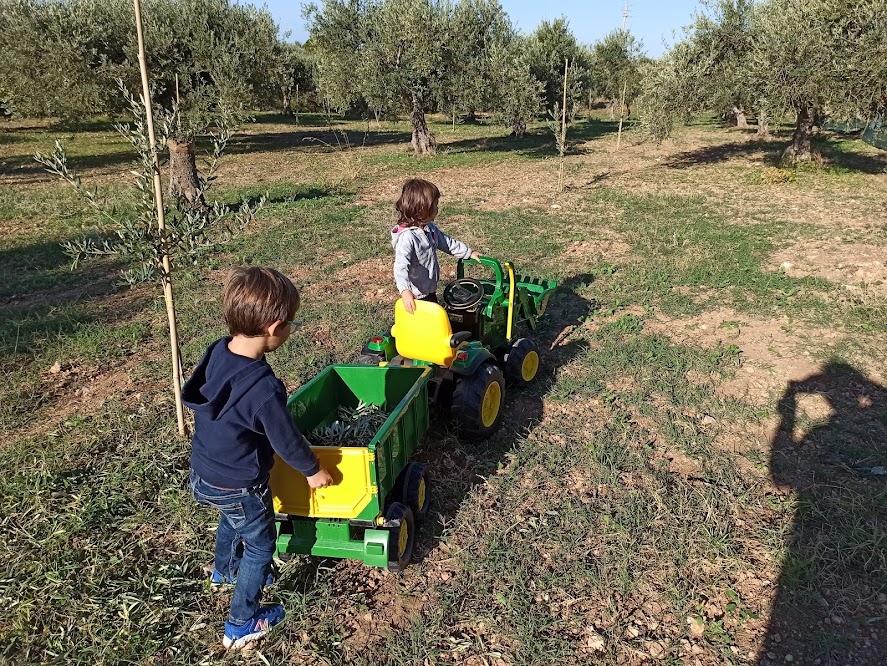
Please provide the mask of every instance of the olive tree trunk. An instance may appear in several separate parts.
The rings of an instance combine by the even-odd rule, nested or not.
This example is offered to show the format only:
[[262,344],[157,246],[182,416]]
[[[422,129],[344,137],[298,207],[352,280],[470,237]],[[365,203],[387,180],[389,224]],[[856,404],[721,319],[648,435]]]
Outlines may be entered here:
[[281,111],[282,115],[287,116],[292,115],[292,108],[291,99],[292,89],[287,86],[283,86],[281,90],[282,92],[282,109]]
[[433,136],[428,129],[425,117],[424,108],[417,98],[413,97],[413,108],[411,114],[411,120],[413,129],[411,143],[416,156],[436,154],[436,143]]
[[185,200],[190,207],[205,207],[206,203],[201,192],[193,147],[193,142],[185,137],[177,137],[168,139],[168,145],[170,160],[169,195],[179,201]]
[[519,118],[515,118],[511,123],[512,136],[519,137],[523,137],[526,132],[526,121]]
[[802,105],[797,111],[797,117],[796,126],[791,144],[784,151],[783,158],[794,163],[801,162],[810,161],[812,157],[811,140],[813,128],[813,122],[814,116],[810,107],[806,105]]
[[741,128],[748,128],[747,116],[742,108],[734,106],[732,110],[736,123],[736,127]]
[[768,137],[770,136],[768,119],[766,114],[763,110],[758,113],[757,124],[757,135],[761,137]]

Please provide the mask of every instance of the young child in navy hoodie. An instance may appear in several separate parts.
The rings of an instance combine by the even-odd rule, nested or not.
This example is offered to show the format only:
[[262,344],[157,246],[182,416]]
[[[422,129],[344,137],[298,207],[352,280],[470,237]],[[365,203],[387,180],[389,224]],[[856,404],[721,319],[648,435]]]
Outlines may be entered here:
[[398,225],[391,230],[391,243],[395,252],[394,271],[395,281],[407,312],[413,313],[416,299],[437,302],[436,292],[440,275],[437,253],[438,248],[460,259],[479,259],[479,254],[463,243],[446,235],[432,223],[438,214],[439,189],[432,183],[422,179],[409,179],[403,186],[401,196],[396,205]]
[[289,338],[300,298],[296,287],[278,271],[268,268],[234,269],[225,287],[223,298],[224,318],[231,334],[212,343],[183,390],[183,403],[195,412],[195,431],[192,441],[190,487],[196,501],[220,511],[211,584],[236,584],[222,642],[226,648],[238,648],[262,636],[284,619],[283,606],[260,606],[264,585],[272,583],[271,568],[276,538],[269,480],[274,451],[288,464],[304,474],[312,489],[331,485],[331,475],[320,466],[309,444],[296,427],[286,405],[287,393],[264,356],[278,348]]

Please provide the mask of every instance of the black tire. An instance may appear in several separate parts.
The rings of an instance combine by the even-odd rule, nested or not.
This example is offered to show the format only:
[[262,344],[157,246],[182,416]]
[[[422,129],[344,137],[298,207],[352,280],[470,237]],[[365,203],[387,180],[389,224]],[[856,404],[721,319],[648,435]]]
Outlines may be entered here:
[[426,466],[419,463],[410,463],[403,470],[398,481],[401,491],[402,502],[412,510],[417,521],[421,521],[428,513],[430,504],[429,483],[429,474]]
[[410,508],[399,502],[395,502],[385,511],[384,527],[390,532],[388,566],[389,570],[396,572],[403,571],[410,563],[415,542],[416,532],[416,526],[414,514]]
[[[471,376],[459,380],[454,391],[451,412],[454,419],[459,426],[460,436],[466,439],[476,441],[486,439],[498,428],[501,423],[505,394],[505,381],[500,369],[491,363],[485,363]],[[495,408],[495,414],[491,411]]]
[[537,377],[540,364],[540,357],[536,343],[529,339],[521,338],[512,345],[505,359],[505,375],[509,386],[519,387],[528,385]]

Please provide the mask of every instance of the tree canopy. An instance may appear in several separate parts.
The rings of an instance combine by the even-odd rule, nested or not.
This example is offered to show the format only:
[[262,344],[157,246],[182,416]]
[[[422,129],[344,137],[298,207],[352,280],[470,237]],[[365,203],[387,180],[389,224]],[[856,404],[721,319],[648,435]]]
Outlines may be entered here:
[[707,4],[709,12],[699,16],[683,38],[662,59],[645,70],[642,100],[643,122],[659,140],[668,135],[675,120],[704,109],[733,113],[741,121],[748,110],[757,114],[760,130],[768,118],[790,113],[796,117],[795,133],[785,155],[792,160],[805,160],[811,157],[810,141],[815,115],[845,119],[870,119],[887,105],[887,0],[766,0],[757,4],[746,0],[717,0]]

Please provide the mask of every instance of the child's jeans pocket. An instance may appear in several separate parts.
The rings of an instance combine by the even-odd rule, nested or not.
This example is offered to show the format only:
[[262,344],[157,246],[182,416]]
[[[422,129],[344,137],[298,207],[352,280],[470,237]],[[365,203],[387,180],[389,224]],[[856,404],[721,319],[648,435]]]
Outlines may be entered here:
[[227,518],[230,524],[236,529],[242,526],[245,522],[246,518],[243,504],[243,500],[247,498],[247,489],[228,490],[214,487],[201,479],[192,471],[189,483],[194,498],[199,504],[216,509]]

